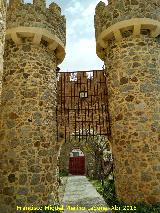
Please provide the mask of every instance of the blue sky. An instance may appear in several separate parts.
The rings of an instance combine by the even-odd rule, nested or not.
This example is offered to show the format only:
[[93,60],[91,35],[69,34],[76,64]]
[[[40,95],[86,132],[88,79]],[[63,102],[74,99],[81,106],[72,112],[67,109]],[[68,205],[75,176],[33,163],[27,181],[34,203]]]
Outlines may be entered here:
[[[95,8],[97,4],[100,0],[54,0],[62,9],[62,14],[66,16],[67,24],[66,56],[64,60],[60,66],[61,71],[84,71],[98,69],[102,69],[103,63],[96,54],[95,32],[94,29],[94,18]],[[51,0],[47,0],[47,5],[54,1]],[[107,4],[107,0],[101,0],[102,1]],[[30,0],[25,1],[30,3]]]

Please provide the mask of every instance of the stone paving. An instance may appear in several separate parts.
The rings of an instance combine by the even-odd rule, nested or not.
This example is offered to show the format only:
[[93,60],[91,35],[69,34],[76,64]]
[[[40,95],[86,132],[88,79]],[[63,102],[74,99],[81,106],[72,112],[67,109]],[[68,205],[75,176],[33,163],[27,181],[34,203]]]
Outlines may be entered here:
[[[93,213],[91,212],[98,213],[102,213],[106,212],[108,213],[113,211],[107,210],[107,206],[109,208],[102,197],[96,190],[93,186],[88,180],[85,176],[69,176],[67,182],[65,191],[62,203],[65,208],[65,209],[64,213]],[[71,210],[70,207],[77,208]],[[84,207],[84,209],[80,209],[80,207]],[[106,207],[106,211],[104,208],[102,211],[102,208]],[[100,208],[101,206],[101,209],[98,210],[98,206]],[[95,207],[94,210],[90,208]]]
[[61,179],[61,182],[59,186],[59,192],[58,190],[59,197],[59,201],[61,204],[64,196],[64,194],[65,190],[68,178],[67,176],[59,178]]

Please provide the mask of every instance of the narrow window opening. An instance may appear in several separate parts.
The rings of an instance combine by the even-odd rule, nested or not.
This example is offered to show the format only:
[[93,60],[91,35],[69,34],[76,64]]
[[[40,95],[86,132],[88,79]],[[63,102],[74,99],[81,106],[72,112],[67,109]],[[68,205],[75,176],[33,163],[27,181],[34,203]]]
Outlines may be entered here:
[[87,91],[82,91],[79,93],[79,97],[82,98],[87,98],[88,96],[88,95]]

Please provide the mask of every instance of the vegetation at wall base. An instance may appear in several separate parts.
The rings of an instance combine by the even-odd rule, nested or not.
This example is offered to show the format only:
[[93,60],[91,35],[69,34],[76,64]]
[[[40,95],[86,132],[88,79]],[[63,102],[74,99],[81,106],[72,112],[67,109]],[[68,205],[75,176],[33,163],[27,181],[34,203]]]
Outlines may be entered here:
[[[125,206],[129,205],[127,204],[122,202],[117,199],[115,191],[115,187],[114,180],[106,180],[104,181],[104,185],[102,186],[101,182],[98,180],[89,179],[93,185],[94,185],[97,190],[104,198],[106,202],[109,206],[111,208],[115,205],[120,207]],[[136,206],[136,210],[125,211],[123,210],[116,210],[112,212],[121,213],[125,213],[123,212],[130,213],[160,213],[160,203],[154,204],[154,205],[143,203],[139,203],[137,204],[132,204],[132,206]]]
[[64,170],[61,170],[59,173],[59,177],[64,177],[69,175],[68,171]]

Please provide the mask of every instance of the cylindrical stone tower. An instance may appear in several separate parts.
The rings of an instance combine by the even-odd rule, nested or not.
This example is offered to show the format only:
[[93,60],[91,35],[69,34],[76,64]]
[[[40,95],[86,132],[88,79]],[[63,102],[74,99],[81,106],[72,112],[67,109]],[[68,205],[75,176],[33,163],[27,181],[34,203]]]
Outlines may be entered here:
[[7,12],[7,24],[4,63],[4,69],[2,89],[2,99],[1,112],[0,129],[2,169],[1,182],[1,213],[12,213],[16,212],[18,206],[39,206],[48,204],[48,198],[52,191],[57,199],[57,161],[59,150],[59,145],[56,141],[56,68],[63,60],[65,55],[65,46],[66,26],[65,17],[61,15],[61,10],[54,2],[46,9],[44,0],[36,0],[31,4],[24,4],[19,0],[11,0]]
[[112,141],[112,145],[115,167],[114,171],[115,177],[116,191],[118,198],[128,203],[146,202],[151,203],[160,202],[160,4],[159,0],[110,0],[108,6],[101,2],[96,6],[95,24],[97,48],[97,55],[105,62],[107,75],[107,83],[109,94],[109,109],[111,121]]

